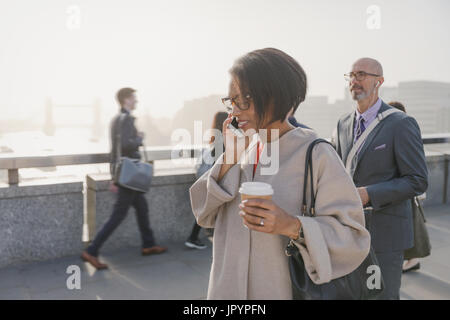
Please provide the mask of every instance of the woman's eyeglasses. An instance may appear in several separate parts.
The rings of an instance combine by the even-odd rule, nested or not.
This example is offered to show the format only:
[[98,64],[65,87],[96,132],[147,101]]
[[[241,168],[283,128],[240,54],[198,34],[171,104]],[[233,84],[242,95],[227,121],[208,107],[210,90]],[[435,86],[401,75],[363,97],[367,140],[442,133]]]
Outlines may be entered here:
[[233,106],[235,106],[239,109],[243,111],[248,110],[250,106],[250,101],[251,97],[250,95],[246,95],[242,101],[239,96],[231,97],[225,97],[221,99],[222,103],[224,104],[228,111],[232,111]]

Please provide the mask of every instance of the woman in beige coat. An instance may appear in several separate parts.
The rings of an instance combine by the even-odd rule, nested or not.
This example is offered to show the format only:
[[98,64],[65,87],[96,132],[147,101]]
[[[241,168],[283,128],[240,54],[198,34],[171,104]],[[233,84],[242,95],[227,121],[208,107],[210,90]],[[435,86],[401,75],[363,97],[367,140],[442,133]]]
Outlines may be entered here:
[[[196,181],[190,190],[192,209],[199,225],[206,228],[215,228],[213,248],[213,258],[208,291],[208,299],[292,299],[292,290],[287,257],[284,251],[289,239],[293,239],[304,260],[307,271],[313,282],[320,284],[345,275],[356,269],[368,254],[370,247],[370,236],[364,225],[363,208],[355,186],[332,147],[323,143],[316,146],[313,152],[314,188],[316,192],[316,217],[300,216],[302,198],[305,156],[308,145],[318,136],[311,130],[292,127],[286,117],[294,113],[306,95],[306,76],[302,68],[292,57],[277,49],[267,48],[248,53],[236,61],[230,72],[231,78],[228,97],[222,100],[232,111],[223,126],[225,150],[212,168]],[[250,181],[268,182],[275,191],[271,200],[249,200],[242,202],[238,191],[241,184]],[[238,143],[236,138],[226,126],[232,121],[231,116],[237,117],[239,126],[246,134],[245,143]]]

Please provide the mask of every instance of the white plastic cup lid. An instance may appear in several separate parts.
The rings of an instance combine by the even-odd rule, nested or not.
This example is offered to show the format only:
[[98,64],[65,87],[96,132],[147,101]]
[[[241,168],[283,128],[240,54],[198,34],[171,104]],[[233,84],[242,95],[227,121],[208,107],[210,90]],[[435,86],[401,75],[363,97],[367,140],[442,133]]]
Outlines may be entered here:
[[274,192],[272,186],[269,184],[261,182],[243,182],[239,190],[239,193],[249,195],[258,196],[262,196],[273,195]]

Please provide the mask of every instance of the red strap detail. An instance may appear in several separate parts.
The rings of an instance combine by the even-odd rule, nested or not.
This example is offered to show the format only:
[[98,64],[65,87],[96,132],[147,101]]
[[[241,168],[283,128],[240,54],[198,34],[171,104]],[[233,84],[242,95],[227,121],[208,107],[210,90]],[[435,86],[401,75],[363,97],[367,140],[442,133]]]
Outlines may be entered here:
[[257,145],[256,163],[254,164],[253,171],[253,177],[254,177],[257,165],[258,165],[261,152],[262,152],[263,146],[258,140]]

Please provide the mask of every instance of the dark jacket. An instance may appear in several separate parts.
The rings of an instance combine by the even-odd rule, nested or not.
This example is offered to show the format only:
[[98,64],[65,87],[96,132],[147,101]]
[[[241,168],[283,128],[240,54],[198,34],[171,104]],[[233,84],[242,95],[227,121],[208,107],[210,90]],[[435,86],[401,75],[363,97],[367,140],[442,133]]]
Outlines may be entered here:
[[225,150],[225,146],[223,144],[222,149],[220,152],[216,152],[215,145],[216,144],[211,144],[213,145],[208,146],[208,148],[204,149],[202,153],[201,162],[196,167],[196,177],[197,179],[201,177],[204,173],[211,169],[215,162],[224,151]]
[[[127,157],[137,159],[141,159],[141,156],[139,152],[139,148],[142,144],[143,140],[139,135],[138,137],[138,132],[135,126],[135,119],[126,109],[121,109],[120,113],[118,114],[112,119],[110,128],[111,148],[110,156],[111,170],[111,174],[113,169],[113,165],[117,162],[117,149],[118,139],[117,134],[120,129],[121,143],[121,157]],[[119,120],[121,124],[119,129]],[[121,118],[121,114],[123,117]]]
[[[413,232],[411,203],[410,199],[425,192],[428,186],[427,177],[428,173],[420,129],[415,119],[404,113],[399,112],[391,115],[378,124],[368,137],[358,153],[357,164],[353,178],[356,187],[366,187],[370,198],[370,205],[374,208],[371,215],[369,229],[372,239],[372,244],[376,252],[387,252],[404,250],[413,247]],[[344,163],[345,163],[353,143],[354,111],[340,118],[338,122],[336,148]],[[380,113],[392,108],[383,102],[378,113]]]
[[311,128],[305,125],[298,122],[297,121],[295,117],[293,116],[292,116],[288,118],[288,120],[292,126],[299,127],[307,129],[311,129]]

